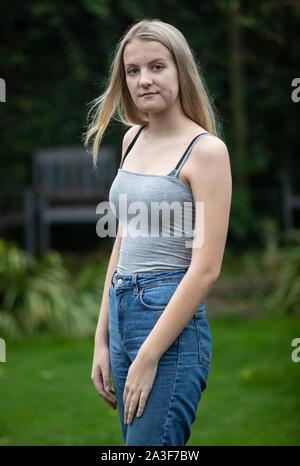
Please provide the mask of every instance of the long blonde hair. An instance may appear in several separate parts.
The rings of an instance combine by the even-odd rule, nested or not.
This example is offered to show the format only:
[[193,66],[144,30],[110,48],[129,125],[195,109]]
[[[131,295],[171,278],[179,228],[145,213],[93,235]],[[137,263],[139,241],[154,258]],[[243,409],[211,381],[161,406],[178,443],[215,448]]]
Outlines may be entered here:
[[85,133],[84,145],[87,146],[90,138],[95,134],[92,149],[94,163],[96,167],[98,149],[107,126],[112,118],[127,126],[144,125],[149,122],[148,115],[137,108],[131,98],[127,86],[123,60],[123,53],[125,45],[134,38],[138,38],[142,40],[152,40],[160,42],[169,49],[177,66],[181,104],[186,115],[192,120],[209,132],[217,136],[221,136],[221,126],[217,112],[206,88],[199,65],[183,34],[175,27],[158,19],[145,19],[136,23],[127,30],[116,46],[114,56],[110,69],[107,88],[100,96],[92,101],[87,117],[88,119],[92,110],[95,109],[94,116]]

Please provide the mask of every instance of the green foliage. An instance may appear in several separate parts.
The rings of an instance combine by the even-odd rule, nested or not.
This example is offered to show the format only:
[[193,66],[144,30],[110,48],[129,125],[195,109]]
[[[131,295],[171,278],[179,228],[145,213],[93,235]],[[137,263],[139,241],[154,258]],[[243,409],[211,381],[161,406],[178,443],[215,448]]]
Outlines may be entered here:
[[[271,0],[260,2],[230,2],[223,0],[212,2],[194,2],[187,0],[184,5],[168,0],[141,2],[137,0],[121,0],[116,4],[107,0],[83,0],[72,2],[60,0],[38,2],[34,0],[23,2],[11,0],[8,6],[2,1],[0,13],[0,61],[4,64],[1,76],[7,83],[7,102],[0,105],[0,184],[22,185],[31,183],[32,154],[39,148],[81,143],[81,135],[86,129],[87,105],[104,90],[115,46],[128,27],[135,21],[145,18],[157,18],[172,24],[183,32],[192,48],[200,66],[208,88],[224,124],[224,140],[228,146],[232,166],[233,190],[230,233],[235,241],[241,244],[258,233],[252,229],[253,220],[264,216],[267,207],[269,216],[277,215],[280,186],[274,175],[279,169],[297,171],[298,159],[298,105],[291,100],[291,82],[294,75],[290,70],[297,69],[300,13],[299,2],[275,2]],[[246,152],[243,158],[237,146],[233,100],[230,88],[232,69],[228,65],[234,54],[230,44],[230,5],[238,7],[238,14],[242,96],[243,100],[242,117],[246,123]],[[123,131],[112,121],[104,136],[103,143],[112,144],[119,155]],[[241,171],[249,182],[246,186],[238,184]],[[256,191],[265,202],[259,202],[254,206]]]
[[229,222],[229,227],[230,231],[236,239],[243,240],[246,236],[246,232],[253,228],[253,213],[251,205],[251,199],[249,191],[241,187],[232,187],[232,197]]
[[1,240],[0,245],[0,327],[1,335],[10,335],[31,334],[42,331],[54,331],[58,333],[70,335],[90,335],[94,333],[98,317],[100,296],[99,289],[99,266],[91,265],[81,269],[74,278],[64,265],[60,254],[55,251],[49,251],[39,260],[14,245]]
[[263,260],[263,264],[266,274],[272,279],[273,283],[272,289],[267,296],[265,300],[265,304],[267,308],[274,313],[296,315],[300,316],[300,229],[291,229],[284,233],[282,238],[284,242],[284,246],[279,246],[280,235],[276,223],[270,219],[266,219],[264,228],[265,230],[266,250]]

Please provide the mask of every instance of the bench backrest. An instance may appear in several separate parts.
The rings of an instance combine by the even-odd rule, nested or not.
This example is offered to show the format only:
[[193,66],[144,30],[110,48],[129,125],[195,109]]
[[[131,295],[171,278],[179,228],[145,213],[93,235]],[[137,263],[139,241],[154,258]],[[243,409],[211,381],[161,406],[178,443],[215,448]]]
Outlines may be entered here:
[[92,155],[88,154],[84,148],[79,146],[66,146],[56,148],[37,150],[34,155],[33,160],[33,184],[36,192],[45,195],[48,199],[65,200],[80,200],[90,198],[106,197],[110,186],[115,175],[115,161],[113,148],[109,146],[100,146],[97,166],[96,170],[93,166]]

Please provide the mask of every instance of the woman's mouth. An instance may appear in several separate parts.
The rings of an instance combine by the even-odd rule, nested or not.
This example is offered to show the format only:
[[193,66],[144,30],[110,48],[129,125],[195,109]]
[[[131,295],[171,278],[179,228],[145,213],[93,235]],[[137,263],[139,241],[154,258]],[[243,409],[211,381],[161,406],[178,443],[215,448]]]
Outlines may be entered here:
[[158,94],[156,93],[146,93],[148,94],[144,94],[140,97],[148,97]]

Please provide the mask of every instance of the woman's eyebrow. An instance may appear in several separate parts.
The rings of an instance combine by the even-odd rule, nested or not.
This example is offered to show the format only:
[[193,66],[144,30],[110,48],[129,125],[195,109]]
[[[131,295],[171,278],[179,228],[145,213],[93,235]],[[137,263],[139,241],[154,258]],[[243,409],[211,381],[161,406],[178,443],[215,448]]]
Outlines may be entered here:
[[[165,61],[165,59],[163,58],[156,58],[154,59],[149,61],[148,64],[152,63],[156,61]],[[128,63],[126,64],[124,65],[126,66],[137,66],[136,64]]]

